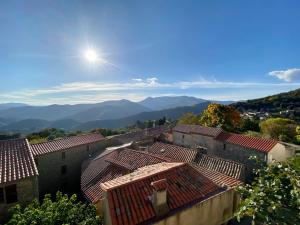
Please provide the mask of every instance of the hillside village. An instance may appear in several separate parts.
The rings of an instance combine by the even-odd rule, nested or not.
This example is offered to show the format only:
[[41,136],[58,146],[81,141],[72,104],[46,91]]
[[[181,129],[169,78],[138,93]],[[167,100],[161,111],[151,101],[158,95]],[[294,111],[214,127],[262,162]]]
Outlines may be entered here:
[[236,187],[250,182],[253,178],[253,169],[257,166],[248,158],[252,155],[269,164],[278,161],[283,161],[295,154],[294,149],[288,148],[284,143],[270,139],[265,139],[226,132],[220,128],[205,127],[198,125],[186,125],[178,124],[174,126],[161,126],[140,131],[105,137],[100,134],[87,134],[63,138],[38,144],[30,144],[25,138],[0,141],[0,213],[2,221],[8,214],[8,209],[18,203],[25,205],[36,198],[40,198],[49,193],[54,194],[58,191],[81,194],[84,200],[95,205],[98,215],[103,216],[104,224],[120,225],[125,224],[167,224],[190,225],[194,224],[213,225],[225,224],[234,217],[234,213],[239,205],[239,195],[236,191]]

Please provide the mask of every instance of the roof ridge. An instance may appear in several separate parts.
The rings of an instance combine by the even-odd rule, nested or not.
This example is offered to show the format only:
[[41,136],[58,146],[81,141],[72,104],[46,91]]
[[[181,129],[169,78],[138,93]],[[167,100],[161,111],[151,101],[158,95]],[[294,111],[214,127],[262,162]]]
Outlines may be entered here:
[[[154,164],[139,168],[130,173],[120,177],[114,179],[103,183],[101,183],[100,187],[105,191],[109,191],[113,190],[117,188],[123,187],[123,186],[141,181],[145,179],[147,179],[151,176],[158,175],[166,172],[176,168],[183,167],[188,165],[188,163],[180,162],[170,162],[172,163],[167,162],[164,162],[160,163]],[[160,171],[144,176],[141,177],[131,181],[128,181],[124,183],[117,185],[114,186],[109,188],[103,187],[105,183],[110,182],[125,176],[128,176],[133,173],[137,171],[140,171],[142,168],[149,167],[149,168],[154,166],[155,165],[159,164],[163,164],[165,163],[170,164],[174,164],[174,166],[170,167]]]
[[56,141],[65,140],[70,138],[79,137],[93,135],[102,135],[100,136],[105,137],[101,134],[93,133],[89,133],[85,134],[75,135],[63,137],[52,140],[51,140],[44,142],[33,144],[30,145],[34,146],[41,145],[47,143],[51,143]]

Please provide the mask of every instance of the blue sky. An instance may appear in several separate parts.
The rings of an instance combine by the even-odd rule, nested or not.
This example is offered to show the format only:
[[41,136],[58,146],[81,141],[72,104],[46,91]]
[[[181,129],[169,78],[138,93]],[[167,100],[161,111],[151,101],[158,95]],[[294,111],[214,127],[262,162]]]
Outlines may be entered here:
[[[0,102],[23,102],[31,104],[70,104],[126,98],[137,101],[149,96],[180,95],[189,95],[208,99],[225,100],[239,100],[255,98],[300,88],[300,22],[300,1],[270,1],[189,1],[161,0],[147,1],[141,0],[129,1],[53,1],[15,1],[11,0],[0,2]],[[94,49],[98,55],[97,63],[89,63],[83,56],[86,49]]]

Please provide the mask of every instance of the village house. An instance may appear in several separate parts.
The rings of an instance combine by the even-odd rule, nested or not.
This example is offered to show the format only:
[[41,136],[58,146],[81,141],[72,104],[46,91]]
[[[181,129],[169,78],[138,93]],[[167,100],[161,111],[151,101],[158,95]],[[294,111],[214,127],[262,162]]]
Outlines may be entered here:
[[217,225],[224,224],[233,217],[234,213],[237,208],[239,201],[238,195],[233,188],[226,186],[221,186],[217,184],[189,164],[185,163],[168,163],[165,162],[143,167],[138,169],[131,173],[103,183],[100,186],[104,192],[103,204],[104,220],[104,225],[146,224],[169,225],[192,225],[196,224],[201,225]]
[[100,134],[84,134],[86,135],[73,136],[51,141],[38,144],[31,145],[32,151],[39,173],[39,189],[41,198],[48,193],[54,194],[59,190],[65,193],[79,193],[80,189],[80,180],[81,166],[82,162],[95,154],[103,151],[108,145],[108,141]]
[[106,151],[85,163],[82,169],[81,182],[81,188],[87,200],[95,205],[99,214],[103,214],[103,191],[100,184],[135,171],[137,169],[146,166],[166,162],[187,162],[195,169],[202,173],[220,186],[224,186],[233,187],[239,184],[241,184],[244,178],[244,167],[242,164],[228,160],[226,160],[212,156],[205,155],[194,149],[158,142],[155,142],[143,151],[139,151],[127,148],[129,146],[117,148],[104,154]]
[[174,144],[191,147],[197,149],[210,155],[214,155],[223,158],[228,159],[242,163],[245,165],[245,173],[246,179],[250,179],[252,176],[252,171],[255,166],[254,162],[248,158],[251,156],[255,156],[259,159],[271,164],[274,161],[283,161],[294,155],[294,150],[287,148],[281,143],[275,140],[270,139],[266,139],[231,133],[226,132],[219,128],[206,127],[195,125],[178,125],[172,130],[173,134],[173,140]]
[[0,141],[0,221],[4,219],[7,214],[9,208],[13,206],[17,203],[24,205],[32,201],[33,199],[38,198],[38,171],[34,161],[33,155],[31,151],[29,143],[26,139],[18,139],[12,140]]

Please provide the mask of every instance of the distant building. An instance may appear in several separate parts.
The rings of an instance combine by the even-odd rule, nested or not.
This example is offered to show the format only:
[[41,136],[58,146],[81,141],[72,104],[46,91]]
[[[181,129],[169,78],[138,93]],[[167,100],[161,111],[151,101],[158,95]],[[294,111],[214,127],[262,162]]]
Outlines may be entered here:
[[7,215],[8,209],[15,205],[17,203],[24,205],[32,201],[33,199],[38,198],[38,171],[36,166],[34,160],[29,144],[26,139],[18,139],[14,140],[0,141],[0,222]]
[[223,224],[232,218],[238,205],[239,199],[238,195],[233,188],[226,186],[220,186],[198,170],[186,163],[164,163],[166,162],[142,167],[131,173],[103,183],[100,186],[104,192],[103,207],[105,225],[142,224],[173,225],[218,225]]
[[205,148],[208,155],[213,155],[242,163],[247,167],[245,173],[247,179],[252,177],[252,171],[254,167],[253,161],[249,160],[249,156],[255,156],[259,159],[269,163],[276,161],[283,161],[294,154],[294,151],[287,148],[282,144],[276,140],[259,138],[238,134],[228,133],[219,128],[206,127],[195,125],[177,125],[173,130],[173,140],[174,144],[191,147],[192,148]]
[[40,195],[43,196],[48,193],[55,194],[58,190],[69,193],[80,191],[80,180],[81,166],[82,162],[96,153],[102,152],[107,146],[107,142],[101,134],[88,134],[84,135],[74,136],[38,144],[31,145],[33,154],[39,173],[39,185]]

